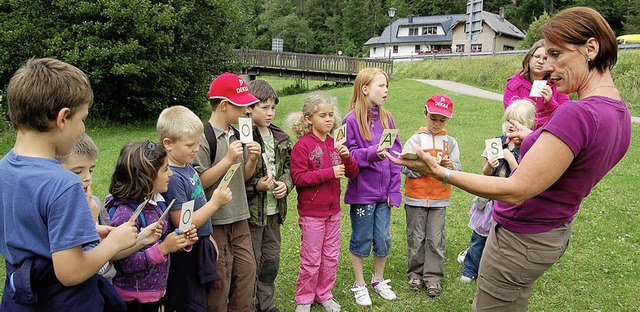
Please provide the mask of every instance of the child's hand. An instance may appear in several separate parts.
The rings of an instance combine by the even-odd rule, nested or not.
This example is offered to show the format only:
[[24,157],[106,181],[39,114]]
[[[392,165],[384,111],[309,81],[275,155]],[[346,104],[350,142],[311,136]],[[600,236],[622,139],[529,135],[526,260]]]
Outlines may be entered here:
[[232,193],[229,187],[225,186],[226,187],[219,187],[215,189],[211,196],[210,201],[214,202],[217,206],[221,206],[231,201],[232,197]]
[[551,88],[549,85],[545,85],[542,89],[540,93],[541,94],[543,98],[545,103],[549,102],[549,101],[552,97],[553,93]]
[[258,191],[263,191],[263,192],[271,189],[274,185],[274,180],[270,177],[268,176],[264,176],[258,180],[256,187]]
[[384,158],[386,157],[385,154],[386,156],[385,151],[387,149],[382,146],[378,145],[377,150],[377,155],[378,153],[379,157]]
[[144,246],[151,244],[158,240],[162,236],[162,232],[164,223],[163,219],[153,223],[144,228],[142,228],[138,236],[138,243]]
[[163,242],[159,244],[159,247],[164,256],[177,251],[187,246],[188,244],[187,239],[185,233],[177,234],[174,232],[170,232],[165,238]]
[[336,151],[337,151],[340,157],[344,159],[349,158],[350,154],[350,153],[347,147],[343,145],[338,145],[340,146],[336,147]]
[[333,167],[335,178],[339,179],[340,178],[345,176],[345,166],[343,164],[334,166]]
[[513,154],[510,150],[505,148],[503,151],[505,161],[509,162],[513,161],[517,161],[516,160]]
[[[496,168],[498,166],[499,162],[497,156],[498,155],[490,155],[489,157],[488,155],[487,161],[492,168]],[[511,152],[508,153],[511,154]]]
[[123,250],[134,246],[137,240],[138,232],[134,222],[125,222],[119,226],[109,232],[108,236],[103,240],[112,242],[116,244],[118,251]]
[[197,230],[195,224],[192,224],[190,229],[185,233],[184,233],[187,239],[187,245],[191,245],[196,244],[194,243],[198,241]]
[[240,156],[243,155],[243,149],[242,144],[239,140],[233,141],[235,142],[230,143],[228,148],[227,155],[224,157],[228,157],[231,162],[231,163],[235,163]]
[[250,141],[252,142],[246,143],[247,148],[249,152],[249,156],[251,160],[257,160],[259,156],[260,158],[262,152],[260,144],[254,141]]
[[101,239],[105,239],[111,231],[115,229],[115,227],[104,225],[98,225],[97,223],[96,228],[96,230],[100,238]]
[[100,208],[97,203],[93,200],[92,195],[91,187],[90,184],[87,188],[86,193],[86,197],[89,205],[92,218],[94,222],[98,222],[98,216],[100,212]]
[[216,262],[219,258],[219,251],[217,243],[213,237],[214,236],[210,235],[209,238],[213,244],[216,252]]
[[441,160],[440,165],[442,166],[450,169],[454,169],[453,163],[449,157],[447,156],[446,156]]
[[285,183],[281,181],[275,181],[275,188],[273,191],[274,197],[277,199],[281,199],[285,197],[287,193],[287,187]]

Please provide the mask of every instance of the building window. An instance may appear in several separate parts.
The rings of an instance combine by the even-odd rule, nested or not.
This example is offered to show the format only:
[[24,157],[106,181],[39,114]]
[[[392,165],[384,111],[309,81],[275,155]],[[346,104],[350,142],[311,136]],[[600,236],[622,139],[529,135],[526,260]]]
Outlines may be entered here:
[[373,52],[375,55],[377,48],[376,47],[373,47]]
[[464,52],[465,45],[463,44],[460,44],[456,45],[456,52]]
[[409,28],[409,36],[418,36],[419,34],[419,29],[417,28]]
[[398,53],[398,47],[399,46],[395,45],[393,47],[393,53]]
[[419,53],[420,51],[420,45],[415,45],[414,50],[415,52]]
[[423,27],[423,35],[436,35],[437,33],[437,27],[435,26],[426,26],[428,27]]
[[515,49],[513,48],[515,47],[511,46],[504,45],[503,48],[504,51],[512,51]]
[[471,52],[482,52],[482,44],[472,44],[471,47]]

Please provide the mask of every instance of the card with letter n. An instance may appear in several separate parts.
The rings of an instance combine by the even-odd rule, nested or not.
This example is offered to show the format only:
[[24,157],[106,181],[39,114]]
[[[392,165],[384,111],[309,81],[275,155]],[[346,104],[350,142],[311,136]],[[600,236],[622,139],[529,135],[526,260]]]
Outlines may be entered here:
[[334,130],[333,136],[334,140],[334,148],[336,148],[340,145],[344,144],[345,143],[347,138],[346,135],[346,124],[345,124],[340,127]]
[[184,233],[188,231],[189,230],[191,226],[195,200],[191,200],[182,204],[180,221],[179,228],[180,233]]
[[489,139],[485,140],[487,155],[488,156],[497,156],[498,159],[503,159],[504,155],[501,138],[492,138],[494,139]]
[[228,185],[236,172],[238,169],[240,165],[240,163],[236,163],[230,166],[230,167],[222,178],[220,182],[218,187],[221,187],[228,186]]
[[241,117],[242,118],[238,118],[239,131],[240,135],[240,141],[243,143],[248,143],[252,141],[253,141],[252,126],[252,122],[251,118]]
[[391,148],[396,138],[398,133],[398,129],[384,129],[381,136],[379,144],[379,146],[381,146],[384,148]]

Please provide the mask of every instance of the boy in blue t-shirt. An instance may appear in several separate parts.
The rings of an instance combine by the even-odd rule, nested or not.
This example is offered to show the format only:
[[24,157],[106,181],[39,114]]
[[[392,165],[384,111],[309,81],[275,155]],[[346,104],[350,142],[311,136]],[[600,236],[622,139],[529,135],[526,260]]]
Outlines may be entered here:
[[212,193],[211,200],[207,201],[202,183],[197,172],[191,164],[200,147],[200,138],[204,131],[204,127],[200,119],[190,110],[183,106],[172,106],[162,111],[157,122],[157,130],[159,138],[167,151],[170,167],[173,173],[170,179],[168,190],[163,196],[167,202],[175,201],[169,213],[173,227],[178,229],[181,219],[181,210],[184,203],[194,200],[194,209],[192,217],[192,224],[197,228],[198,240],[189,252],[183,251],[172,253],[167,286],[167,292],[163,300],[166,311],[206,311],[207,305],[207,295],[212,285],[218,278],[216,268],[217,248],[211,235],[213,230],[211,215],[215,213],[221,205],[225,204],[231,200],[231,192],[228,187],[218,188]]
[[[111,285],[95,273],[118,252],[134,245],[136,241],[137,231],[133,223],[126,223],[115,229],[103,227],[101,233],[97,233],[81,182],[74,173],[64,169],[54,156],[68,154],[77,140],[84,131],[84,122],[93,100],[93,94],[87,77],[76,67],[54,59],[34,59],[27,61],[12,77],[7,87],[8,108],[10,120],[17,132],[15,145],[0,161],[0,252],[6,260],[6,281],[0,310],[12,311],[25,309],[61,311],[96,311],[106,309],[123,309],[124,305]],[[83,246],[98,244],[94,247],[83,251]],[[99,234],[105,237],[99,244]]]

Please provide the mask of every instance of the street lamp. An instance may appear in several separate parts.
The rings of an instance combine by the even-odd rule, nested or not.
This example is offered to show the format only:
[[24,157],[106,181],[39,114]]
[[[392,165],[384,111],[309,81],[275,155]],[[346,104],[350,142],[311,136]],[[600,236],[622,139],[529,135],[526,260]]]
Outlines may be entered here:
[[391,43],[392,37],[392,22],[396,12],[396,8],[395,8],[392,7],[388,9],[388,15],[390,19],[389,28],[389,53],[388,58],[389,56],[389,60],[391,63],[391,56],[392,50],[393,48]]

